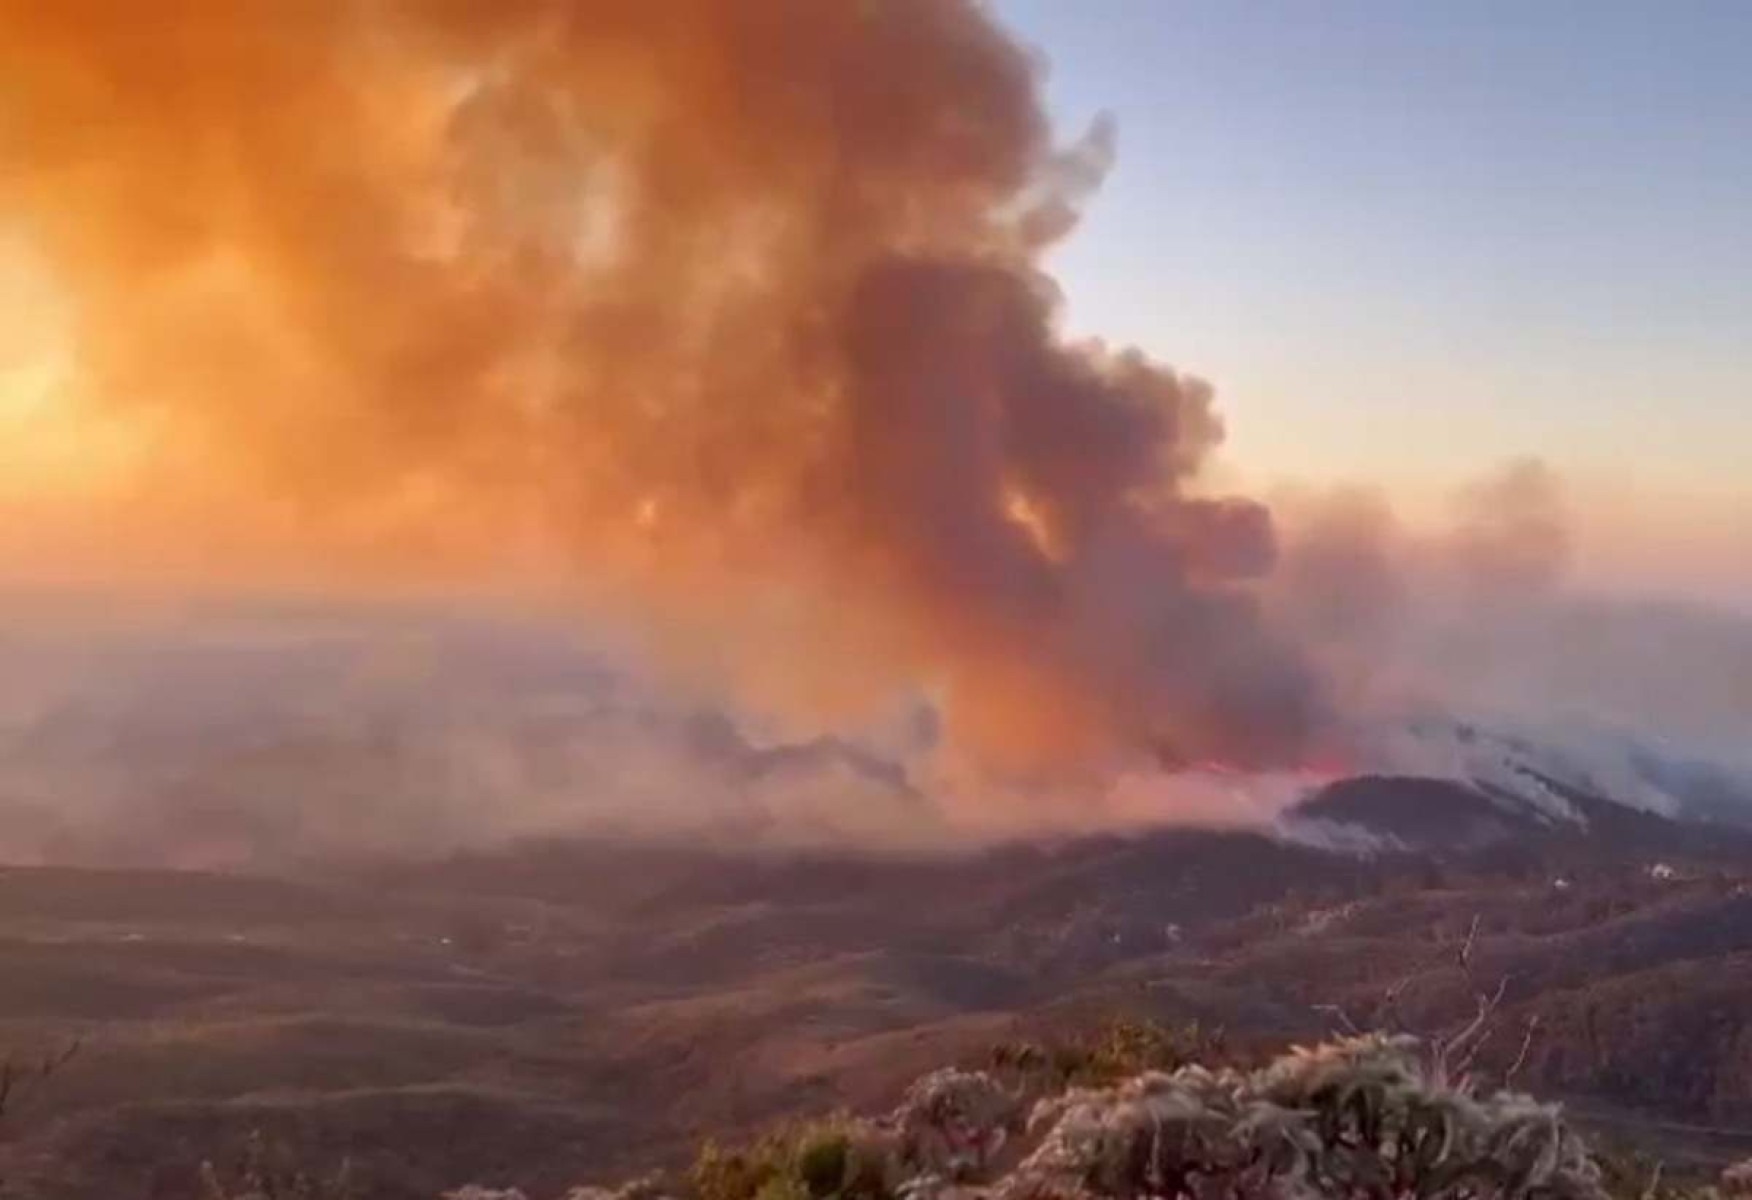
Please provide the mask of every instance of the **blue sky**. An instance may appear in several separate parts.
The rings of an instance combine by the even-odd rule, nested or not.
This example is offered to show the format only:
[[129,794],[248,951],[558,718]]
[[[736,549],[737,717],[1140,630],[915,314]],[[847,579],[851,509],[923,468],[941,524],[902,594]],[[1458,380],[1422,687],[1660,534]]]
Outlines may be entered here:
[[1074,329],[1132,342],[1216,382],[1231,421],[1233,460],[1258,478],[1373,479],[1414,502],[1515,453],[1541,453],[1587,488],[1646,492],[1678,504],[1727,497],[1743,517],[1752,509],[1752,133],[1752,3],[1470,2],[1135,0],[996,0],[998,16],[1049,60],[1048,103],[1069,134],[1102,109],[1117,116],[1121,159],[1079,233],[1056,257]]

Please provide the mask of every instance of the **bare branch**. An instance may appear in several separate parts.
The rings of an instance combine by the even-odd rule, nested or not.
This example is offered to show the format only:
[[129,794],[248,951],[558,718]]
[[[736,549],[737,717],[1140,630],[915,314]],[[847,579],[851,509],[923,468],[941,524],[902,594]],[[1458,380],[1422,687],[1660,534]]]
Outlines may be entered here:
[[1383,1001],[1378,1011],[1375,1023],[1384,1029],[1390,1021],[1396,1019],[1398,1005],[1401,997],[1408,988],[1432,963],[1426,962],[1391,984],[1383,995]]
[[1474,913],[1471,918],[1466,935],[1457,947],[1445,940],[1434,949],[1431,954],[1390,985],[1383,994],[1382,1003],[1376,1011],[1372,1024],[1380,1028],[1386,1028],[1397,1020],[1397,1011],[1400,1000],[1412,984],[1430,970],[1448,960],[1460,969],[1475,991],[1479,990],[1472,968],[1473,957],[1481,922],[1481,914]]
[[1474,958],[1481,921],[1480,915],[1475,913],[1472,918],[1466,935],[1456,954],[1456,962],[1459,969],[1474,991],[1482,993],[1483,989],[1478,979],[1474,964]]
[[1526,1022],[1523,1038],[1516,1057],[1504,1073],[1503,1084],[1504,1088],[1512,1086],[1517,1075],[1525,1065],[1532,1045],[1540,1024],[1540,1017],[1534,1013]]
[[1494,1028],[1494,1019],[1506,990],[1509,977],[1503,976],[1493,994],[1478,993],[1478,1010],[1470,1022],[1454,1035],[1437,1041],[1437,1060],[1445,1078],[1454,1079],[1464,1076],[1470,1069]]
[[1327,1014],[1336,1019],[1341,1032],[1353,1036],[1360,1036],[1361,1030],[1349,1016],[1342,1006],[1334,1004],[1313,1005],[1313,1011]]
[[1481,921],[1481,915],[1475,913],[1471,920],[1468,932],[1457,954],[1457,961],[1460,968],[1470,974],[1472,957]]

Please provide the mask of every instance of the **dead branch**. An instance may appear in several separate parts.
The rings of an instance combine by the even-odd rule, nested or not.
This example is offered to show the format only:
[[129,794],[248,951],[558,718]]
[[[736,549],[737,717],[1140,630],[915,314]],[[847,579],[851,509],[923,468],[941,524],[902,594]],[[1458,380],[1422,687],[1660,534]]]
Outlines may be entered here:
[[1526,1022],[1523,1038],[1515,1059],[1505,1071],[1502,1082],[1505,1088],[1512,1086],[1517,1075],[1526,1063],[1536,1034],[1540,1024],[1540,1017],[1534,1013]]
[[1441,944],[1426,958],[1389,986],[1383,994],[1382,1003],[1377,1010],[1374,1023],[1378,1028],[1386,1028],[1397,1018],[1397,1010],[1401,997],[1417,979],[1452,955],[1452,960],[1472,985],[1475,992],[1479,990],[1472,967],[1474,950],[1481,924],[1481,914],[1475,913],[1471,918],[1467,932],[1459,946],[1451,951],[1448,944]]
[[1474,949],[1481,922],[1481,915],[1475,913],[1471,920],[1467,934],[1457,953],[1457,962],[1461,969],[1469,975],[1471,974],[1471,963]]
[[1326,1014],[1336,1019],[1338,1026],[1338,1031],[1350,1036],[1360,1036],[1362,1032],[1360,1028],[1350,1017],[1342,1006],[1334,1004],[1313,1005],[1313,1011]]
[[1494,1028],[1494,1019],[1506,991],[1508,977],[1504,976],[1492,994],[1477,993],[1477,1012],[1468,1023],[1452,1036],[1436,1039],[1433,1045],[1437,1064],[1444,1078],[1459,1079],[1467,1074]]

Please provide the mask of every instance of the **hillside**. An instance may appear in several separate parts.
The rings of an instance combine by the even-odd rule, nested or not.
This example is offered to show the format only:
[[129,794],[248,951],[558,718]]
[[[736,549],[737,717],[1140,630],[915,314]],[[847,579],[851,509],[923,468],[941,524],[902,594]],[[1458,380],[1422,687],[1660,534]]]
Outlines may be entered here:
[[[1116,1058],[1092,1053],[1069,1080],[1050,1079],[1011,1058],[1005,1071],[940,1070],[913,1083],[895,1111],[877,1118],[842,1115],[800,1121],[752,1146],[727,1150],[709,1143],[686,1174],[646,1178],[617,1192],[575,1189],[568,1199],[677,1195],[699,1200],[927,1197],[986,1198],[1276,1197],[1327,1198],[1394,1196],[1606,1200],[1611,1177],[1555,1108],[1503,1089],[1486,1094],[1456,1070],[1453,1058],[1408,1039],[1376,1035],[1296,1049],[1252,1070],[1194,1062],[1150,1064],[1148,1052]],[[447,1193],[449,1200],[521,1200],[523,1194],[470,1187]]]
[[[80,1057],[14,1106],[4,1150],[5,1196],[189,1195],[201,1160],[235,1155],[256,1130],[313,1163],[349,1160],[369,1196],[424,1198],[469,1179],[494,1179],[539,1196],[590,1178],[683,1161],[704,1135],[739,1137],[796,1111],[884,1108],[934,1065],[978,1060],[991,1045],[1126,1014],[1223,1031],[1231,1043],[1269,1049],[1358,1026],[1430,1032],[1465,1024],[1481,987],[1502,988],[1493,1036],[1478,1049],[1480,1068],[1500,1070],[1526,1046],[1519,1082],[1708,1162],[1751,1151],[1752,1009],[1752,858],[1735,839],[1650,814],[1602,810],[1591,823],[1426,851],[1350,856],[1263,834],[1176,831],[1015,846],[937,858],[740,853],[599,842],[554,842],[436,861],[274,879],[186,872],[11,869],[0,875],[0,1030],[24,1057],[82,1038]],[[1319,800],[1327,817],[1366,818],[1351,796],[1391,786],[1375,782]],[[1670,1138],[1668,1126],[1708,1127]]]

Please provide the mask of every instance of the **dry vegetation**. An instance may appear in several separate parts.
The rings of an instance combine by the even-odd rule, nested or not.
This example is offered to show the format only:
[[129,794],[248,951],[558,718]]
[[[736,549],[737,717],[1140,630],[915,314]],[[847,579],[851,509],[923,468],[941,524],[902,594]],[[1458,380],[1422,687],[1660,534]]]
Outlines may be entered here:
[[[574,1188],[567,1200],[642,1200],[663,1195],[688,1200],[896,1200],[929,1197],[1005,1200],[1177,1197],[1193,1200],[1274,1198],[1606,1200],[1608,1176],[1554,1107],[1511,1092],[1478,1093],[1467,1080],[1447,1078],[1442,1060],[1407,1038],[1372,1034],[1295,1050],[1251,1071],[1192,1063],[1156,1070],[1188,1047],[1184,1038],[1158,1027],[1127,1023],[1086,1041],[1080,1057],[1069,1045],[1042,1059],[1004,1049],[991,1073],[944,1069],[916,1081],[898,1108],[881,1118],[834,1117],[781,1130],[736,1150],[708,1142],[690,1170],[673,1178],[645,1178],[618,1191]],[[448,1193],[452,1200],[511,1200],[522,1193],[472,1187]]]
[[[0,1037],[37,1057],[84,1036],[84,1048],[43,1087],[22,1088],[0,1131],[3,1200],[188,1200],[206,1190],[250,1195],[252,1135],[285,1156],[276,1189],[329,1187],[344,1161],[359,1200],[429,1200],[464,1180],[492,1181],[545,1200],[582,1181],[681,1168],[703,1139],[748,1148],[787,1113],[887,1111],[914,1079],[950,1062],[1032,1097],[1207,1064],[1258,1071],[1291,1043],[1314,1044],[1364,1029],[1413,1034],[1483,1090],[1512,1086],[1565,1103],[1591,1137],[1613,1136],[1603,1178],[1616,1194],[1641,1196],[1661,1159],[1660,1192],[1711,1176],[1752,1146],[1752,859],[1689,857],[1639,827],[1624,848],[1561,842],[1451,859],[1346,860],[1236,835],[1175,834],[1007,850],[960,861],[769,859],[568,845],[354,877],[284,882],[152,872],[0,872]],[[1645,862],[1657,850],[1683,877],[1654,880]]]

